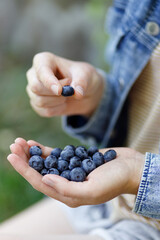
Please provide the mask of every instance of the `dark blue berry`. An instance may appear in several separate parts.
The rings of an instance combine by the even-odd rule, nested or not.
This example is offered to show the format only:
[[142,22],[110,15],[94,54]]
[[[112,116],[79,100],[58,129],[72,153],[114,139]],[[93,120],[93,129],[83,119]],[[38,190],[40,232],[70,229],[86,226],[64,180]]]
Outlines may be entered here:
[[40,174],[44,176],[45,175],[48,173],[48,169],[44,168],[43,168],[40,173]]
[[80,146],[78,146],[75,150],[75,155],[79,157],[81,160],[86,159],[87,159],[88,155],[87,151],[84,147]]
[[61,176],[67,179],[68,180],[70,180],[70,170],[66,170],[62,172],[60,176]]
[[50,155],[44,160],[44,164],[45,168],[49,169],[52,168],[56,168],[57,167],[57,163],[58,161],[56,157],[52,155]]
[[64,86],[63,85],[62,92],[62,96],[66,96],[65,97],[74,95],[74,91],[73,87],[72,87],[68,85]]
[[55,156],[55,157],[59,158],[60,154],[62,150],[61,148],[55,148],[51,151],[51,155]]
[[76,167],[80,167],[81,165],[81,159],[79,157],[75,156],[70,159],[69,168],[71,170]]
[[37,155],[41,156],[42,155],[42,151],[40,147],[38,146],[32,146],[31,148],[30,146],[29,152],[31,156]]
[[52,174],[59,175],[59,171],[55,168],[50,168],[52,169],[49,169],[47,174]]
[[75,147],[72,145],[69,145],[65,146],[65,148],[63,150],[73,149],[71,150],[75,151]]
[[100,165],[104,164],[104,157],[102,153],[100,152],[96,152],[92,157],[93,160],[96,165],[96,167],[100,166]]
[[104,153],[104,161],[107,162],[112,160],[116,158],[117,154],[115,150],[111,149],[107,151]]
[[41,171],[44,167],[44,160],[41,156],[35,155],[33,156],[29,159],[29,166],[33,168],[38,171]]
[[74,156],[74,152],[73,149],[65,149],[67,150],[63,150],[60,155],[60,157],[64,160],[69,161],[71,157],[72,158]]
[[57,165],[57,169],[61,172],[63,172],[63,171],[68,169],[68,165],[69,165],[67,161],[63,160],[59,160]]
[[86,173],[85,172],[82,168],[78,167],[73,169],[72,169],[70,173],[71,182],[72,181],[79,182],[83,182],[84,181],[86,177]]
[[93,162],[94,161],[90,159],[86,159],[82,161],[82,167],[87,174],[88,174],[96,168],[96,164]]
[[98,153],[98,148],[96,146],[92,146],[88,148],[90,149],[87,150],[89,156],[93,156],[97,151]]

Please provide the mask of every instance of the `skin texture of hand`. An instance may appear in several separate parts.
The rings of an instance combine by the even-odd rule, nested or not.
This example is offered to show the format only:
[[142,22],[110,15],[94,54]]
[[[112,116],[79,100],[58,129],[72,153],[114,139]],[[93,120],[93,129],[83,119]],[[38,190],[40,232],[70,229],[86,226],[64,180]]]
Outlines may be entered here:
[[[94,112],[98,105],[102,96],[104,87],[104,80],[102,76],[98,73],[94,67],[87,63],[83,62],[77,62],[65,59],[55,55],[51,53],[44,52],[36,55],[33,60],[33,64],[32,68],[28,70],[27,74],[28,84],[26,89],[28,94],[30,98],[30,102],[33,109],[41,116],[45,117],[49,117],[61,115],[81,115],[90,116]],[[63,85],[70,85],[74,88],[75,92],[74,96],[69,97],[65,97],[61,96]]]
[[[53,148],[46,147],[32,140],[28,141],[21,138],[17,138],[14,143],[10,147],[12,153],[8,156],[8,160],[18,173],[22,175],[35,189],[41,192],[50,197],[60,201],[71,207],[77,207],[83,205],[91,205],[103,203],[112,199],[117,196],[121,194],[127,193],[132,194],[137,194],[140,181],[142,175],[145,158],[143,154],[129,148],[114,148],[117,153],[117,158],[109,162],[104,164],[96,169],[88,175],[86,181],[82,182],[75,182],[69,181],[62,177],[55,175],[50,174],[43,176],[28,165],[29,155],[29,148],[34,145],[38,145],[42,148],[43,156],[41,157],[45,157],[49,155],[52,149]],[[100,151],[103,153],[109,149],[101,149]]]

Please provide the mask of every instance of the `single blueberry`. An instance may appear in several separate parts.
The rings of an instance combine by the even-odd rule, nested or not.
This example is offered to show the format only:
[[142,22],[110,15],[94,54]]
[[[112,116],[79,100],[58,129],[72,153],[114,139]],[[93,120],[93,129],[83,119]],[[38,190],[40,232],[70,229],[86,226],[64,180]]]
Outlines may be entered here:
[[45,175],[49,172],[48,171],[46,168],[43,168],[40,173],[40,174],[44,176]]
[[93,160],[89,159],[86,159],[82,161],[82,167],[87,174],[88,174],[95,169],[96,169],[96,165]]
[[81,160],[86,159],[87,159],[88,155],[87,151],[84,147],[80,146],[78,146],[75,150],[75,155],[79,157]]
[[44,160],[44,164],[45,168],[49,169],[52,168],[56,168],[57,167],[57,163],[58,161],[56,157],[52,155],[50,155]]
[[37,155],[41,156],[42,155],[42,151],[40,147],[38,146],[32,146],[31,148],[30,146],[29,152],[31,156]]
[[52,169],[49,169],[47,174],[52,174],[59,175],[59,171],[55,168],[50,168]]
[[97,151],[98,153],[98,148],[96,146],[92,146],[88,148],[90,149],[87,150],[89,156],[93,156]]
[[70,170],[66,170],[64,171],[59,175],[67,179],[68,180],[70,180]]
[[51,155],[52,155],[58,158],[59,157],[62,150],[61,148],[55,148],[51,151]]
[[44,165],[44,160],[41,156],[37,155],[32,156],[29,160],[29,166],[33,168],[38,171],[41,171],[43,169]]
[[73,149],[65,149],[67,150],[63,150],[60,155],[60,157],[64,160],[69,161],[71,157],[72,158],[74,156],[74,152]]
[[74,95],[74,88],[68,85],[64,86],[63,85],[62,92],[62,96],[64,96],[65,97]]
[[81,159],[79,157],[75,156],[70,159],[69,168],[71,170],[76,167],[80,167],[81,165]]
[[68,165],[69,165],[67,161],[63,160],[59,160],[57,165],[57,169],[61,172],[63,172],[63,171],[68,169]]
[[82,168],[78,167],[77,167],[73,169],[72,169],[70,173],[71,182],[72,181],[79,182],[83,182],[84,181],[86,177],[86,173],[85,172]]
[[73,149],[71,150],[75,151],[75,146],[71,145],[66,145],[64,149],[63,150]]
[[96,152],[92,157],[93,160],[96,165],[96,167],[100,166],[100,165],[104,164],[104,157],[102,153],[100,152]]
[[117,154],[115,150],[111,149],[107,151],[104,153],[104,161],[107,162],[112,160],[116,158]]

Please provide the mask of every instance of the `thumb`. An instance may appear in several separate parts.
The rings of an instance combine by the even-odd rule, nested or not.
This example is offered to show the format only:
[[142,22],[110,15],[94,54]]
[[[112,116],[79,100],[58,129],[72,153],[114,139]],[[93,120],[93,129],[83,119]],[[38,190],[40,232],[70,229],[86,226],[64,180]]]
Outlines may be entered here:
[[71,86],[73,87],[75,91],[75,95],[74,95],[76,99],[80,99],[84,97],[85,96],[88,85],[88,77],[87,79],[85,71],[82,70],[84,69],[77,66],[72,66],[70,69],[72,79]]

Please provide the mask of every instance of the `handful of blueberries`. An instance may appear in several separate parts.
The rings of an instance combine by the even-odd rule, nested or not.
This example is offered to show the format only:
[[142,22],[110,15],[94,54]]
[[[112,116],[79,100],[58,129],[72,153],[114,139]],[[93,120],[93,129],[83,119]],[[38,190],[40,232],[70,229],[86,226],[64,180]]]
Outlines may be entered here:
[[29,166],[33,168],[39,172],[43,176],[47,174],[54,174],[59,175],[71,181],[82,182],[85,180],[87,175],[92,171],[101,165],[112,160],[116,158],[117,155],[115,150],[111,150],[113,149],[107,151],[103,154],[100,152],[96,146],[92,146],[88,148],[88,151],[84,146],[80,146],[76,147],[72,145],[67,145],[63,150],[60,148],[54,148],[51,152],[51,154],[44,159],[41,157],[42,153],[42,149],[38,146],[34,146],[30,147],[30,150],[29,150],[31,158],[29,160]]

